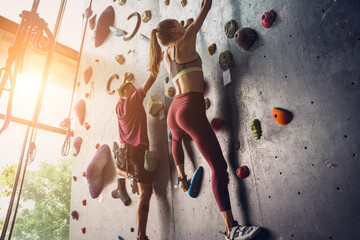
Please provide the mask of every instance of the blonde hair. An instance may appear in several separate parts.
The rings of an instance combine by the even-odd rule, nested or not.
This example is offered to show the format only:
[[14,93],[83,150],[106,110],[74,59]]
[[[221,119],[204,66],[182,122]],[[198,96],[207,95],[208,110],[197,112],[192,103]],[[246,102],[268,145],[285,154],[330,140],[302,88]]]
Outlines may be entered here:
[[166,46],[173,41],[172,35],[170,29],[176,26],[175,25],[176,20],[172,19],[167,19],[162,21],[158,24],[157,28],[152,30],[151,33],[150,38],[150,42],[149,65],[150,73],[156,78],[159,72],[160,64],[160,63],[162,59],[162,53],[161,48],[158,42],[159,41],[162,45]]
[[126,98],[125,91],[126,90],[128,86],[132,85],[132,83],[130,82],[126,82],[124,81],[120,86],[118,89],[118,93],[121,99],[122,98]]

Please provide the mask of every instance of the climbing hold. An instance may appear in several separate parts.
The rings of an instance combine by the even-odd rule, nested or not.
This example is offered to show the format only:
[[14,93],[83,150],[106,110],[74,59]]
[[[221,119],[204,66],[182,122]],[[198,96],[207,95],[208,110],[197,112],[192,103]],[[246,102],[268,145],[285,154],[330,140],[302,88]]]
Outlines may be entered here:
[[332,169],[336,167],[338,165],[335,163],[330,163],[326,165],[328,167]]
[[84,177],[86,177],[86,172],[84,171],[82,175]]
[[213,43],[208,47],[208,52],[210,56],[212,56],[216,50],[216,45],[217,44]]
[[73,180],[76,182],[77,181],[77,177],[75,176],[73,176]]
[[74,141],[73,145],[76,151],[73,155],[73,156],[77,156],[79,154],[82,142],[82,138],[78,136],[78,137],[75,138]]
[[224,52],[222,52],[219,56],[219,64],[220,68],[224,71],[228,69],[229,69],[229,68],[232,64],[232,55],[230,51],[228,50]]
[[86,121],[84,124],[85,129],[88,130],[89,130],[90,126]]
[[244,166],[241,167],[236,170],[236,174],[240,179],[244,179],[248,177],[249,175],[249,169],[248,167],[244,165]]
[[86,231],[86,228],[84,227],[82,227],[81,230],[84,235]]
[[83,199],[82,201],[82,205],[85,206],[86,206],[86,199]]
[[[273,23],[275,19],[276,15],[275,11],[271,10],[269,11],[264,13],[261,18],[261,23],[264,28],[270,28]],[[296,21],[295,19],[294,21]]]
[[92,31],[94,29],[96,24],[96,20],[97,14],[94,15],[94,16],[89,19],[89,27]]
[[251,46],[252,47],[255,42],[257,38],[257,34],[256,34],[255,30],[254,30],[250,28],[244,28],[237,30],[235,34],[234,40],[238,47],[244,50],[248,50]]
[[145,153],[144,162],[144,168],[148,171],[154,171],[156,169],[157,163],[157,156],[156,152],[147,150]]
[[99,59],[97,59],[93,60],[97,63],[99,62]]
[[272,114],[276,122],[277,122],[281,125],[286,125],[291,122],[291,121],[293,117],[292,113],[286,110],[279,108],[275,108],[272,110]]
[[251,127],[252,132],[256,140],[259,140],[261,137],[262,133],[260,121],[257,119],[256,119],[252,121],[250,125]]
[[156,116],[163,107],[163,104],[157,95],[152,95],[154,96],[149,97],[147,103],[147,109],[149,113],[153,116]]
[[134,80],[134,75],[133,74],[129,72],[125,72],[123,75],[124,80],[122,81],[130,83],[131,82]]
[[235,20],[231,20],[227,22],[224,26],[225,33],[228,38],[233,38],[236,30],[236,22]]
[[142,34],[139,35],[141,39],[147,42],[150,42],[150,39],[146,36]]
[[214,118],[211,122],[211,124],[212,128],[216,131],[220,130],[222,126],[222,120],[217,118]]
[[77,82],[77,86],[79,87],[80,86],[80,82]]
[[90,94],[91,93],[85,93],[85,98],[89,98]]
[[115,58],[115,59],[121,66],[125,61],[125,57],[124,59],[123,55],[117,55]]
[[82,99],[80,99],[74,107],[75,113],[79,121],[81,126],[85,123],[84,122],[86,111],[86,105],[84,100]]
[[98,47],[104,42],[110,31],[108,26],[112,26],[115,18],[115,14],[114,9],[111,5],[104,10],[100,16],[96,27],[95,34],[95,47]]
[[181,0],[181,3],[182,7],[185,7],[187,3],[187,0]]
[[134,232],[134,228],[130,228],[130,231],[133,232]]
[[169,0],[165,0],[164,3],[167,7],[169,4]]
[[93,12],[91,8],[91,6],[89,6],[85,11],[85,18],[89,18],[92,14]]
[[151,19],[151,11],[149,10],[144,11],[141,15],[141,18],[142,22],[146,23],[147,22]]
[[169,97],[173,97],[175,92],[175,89],[173,87],[169,87],[168,90],[168,95]]
[[111,83],[114,78],[119,79],[119,75],[117,74],[113,74],[115,75],[112,75],[109,79],[107,83],[107,92],[109,95],[113,95],[115,92],[115,90],[110,91],[112,90],[110,90]]
[[104,144],[97,150],[95,155],[88,166],[86,172],[86,177],[88,181],[89,185],[89,191],[92,198],[97,198],[101,192],[102,191],[103,183],[103,172],[104,168],[112,159],[111,155],[111,151],[108,145]]
[[235,149],[237,152],[240,148],[240,141],[237,141],[235,144]]
[[205,98],[204,100],[205,104],[205,109],[208,110],[209,109],[211,104],[210,105],[210,101],[209,98]]
[[95,147],[97,150],[100,146],[100,144],[98,142]]
[[127,32],[118,28],[111,26],[109,26],[109,30],[116,36],[118,37],[127,35]]
[[71,214],[72,218],[78,220],[79,218],[78,212],[76,211],[72,211]]
[[120,5],[124,5],[126,2],[126,0],[119,0],[118,3]]
[[126,190],[125,181],[125,179],[123,178],[118,178],[118,184],[117,189],[113,190],[111,194],[114,199],[119,198],[121,199],[125,206],[129,206],[131,204],[131,200]]
[[118,235],[117,240],[125,240],[120,236],[119,237]]
[[166,77],[165,79],[165,83],[168,83],[169,81],[169,77]]
[[137,23],[135,28],[132,33],[129,37],[124,37],[123,39],[124,41],[128,41],[132,39],[134,37],[138,30],[140,26],[141,22],[141,17],[139,13],[137,12],[133,12],[135,13],[130,14],[127,19],[128,20],[135,16],[137,17]]
[[86,86],[90,80],[92,76],[93,70],[92,72],[92,68],[91,66],[87,68],[84,72],[84,79]]

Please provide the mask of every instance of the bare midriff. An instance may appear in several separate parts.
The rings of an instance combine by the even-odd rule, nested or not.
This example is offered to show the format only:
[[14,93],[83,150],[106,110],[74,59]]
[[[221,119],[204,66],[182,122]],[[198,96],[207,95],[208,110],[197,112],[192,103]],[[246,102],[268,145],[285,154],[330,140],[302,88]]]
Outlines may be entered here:
[[176,95],[191,92],[203,92],[204,85],[204,81],[203,72],[201,71],[193,71],[195,72],[190,72],[185,74],[178,79],[175,83]]

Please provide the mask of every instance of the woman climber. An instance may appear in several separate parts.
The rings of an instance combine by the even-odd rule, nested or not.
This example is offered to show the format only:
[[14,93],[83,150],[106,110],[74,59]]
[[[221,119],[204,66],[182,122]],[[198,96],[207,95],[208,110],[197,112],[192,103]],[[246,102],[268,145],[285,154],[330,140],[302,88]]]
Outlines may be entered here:
[[[137,208],[137,239],[142,240],[148,240],[146,233],[146,228],[148,216],[150,199],[152,194],[152,185],[154,178],[153,173],[144,169],[144,163],[145,151],[149,149],[149,141],[147,131],[147,124],[146,113],[142,103],[146,95],[146,94],[153,84],[158,74],[151,73],[146,81],[137,89],[131,81],[127,81],[126,76],[118,91],[120,97],[116,106],[116,112],[118,121],[120,141],[120,146],[119,150],[113,149],[117,152],[122,152],[126,154],[117,154],[116,172],[122,176],[128,178],[128,174],[125,170],[120,168],[118,164],[119,160],[124,157],[129,161],[129,165],[133,167],[133,177],[136,181],[137,186],[139,193],[139,200]],[[159,63],[162,59],[158,59]]]
[[168,114],[167,121],[172,133],[172,153],[177,168],[178,176],[178,186],[186,192],[189,187],[189,182],[186,177],[184,169],[184,154],[181,142],[185,133],[189,134],[208,163],[212,171],[212,190],[226,228],[225,239],[237,240],[250,239],[260,231],[260,228],[256,226],[241,226],[234,220],[231,208],[229,194],[227,185],[228,181],[227,164],[224,158],[218,141],[206,117],[203,91],[204,85],[204,79],[202,69],[202,61],[196,50],[196,36],[206,17],[212,5],[212,0],[202,0],[200,12],[195,20],[189,19],[184,26],[174,19],[167,19],[162,21],[158,24],[157,28],[152,30],[150,40],[150,72],[154,75],[158,74],[162,52],[158,41],[163,45],[167,47],[164,57],[165,66],[172,79],[175,86],[177,95],[171,105]]

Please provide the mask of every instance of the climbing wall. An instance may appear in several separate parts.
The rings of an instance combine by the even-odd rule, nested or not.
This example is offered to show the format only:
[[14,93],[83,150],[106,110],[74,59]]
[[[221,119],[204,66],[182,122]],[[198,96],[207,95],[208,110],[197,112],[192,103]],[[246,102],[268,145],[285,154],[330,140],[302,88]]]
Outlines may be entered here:
[[[233,214],[240,224],[261,225],[264,231],[256,239],[274,239],[278,240],[295,239],[360,239],[360,208],[357,202],[360,198],[359,179],[359,164],[360,144],[358,123],[360,119],[360,72],[359,68],[360,38],[360,3],[354,0],[342,1],[302,1],[221,0],[213,1],[212,8],[198,35],[197,50],[202,58],[206,86],[204,94],[212,103],[206,113],[209,121],[215,118],[223,120],[221,127],[216,133],[226,160],[230,177],[229,189]],[[127,1],[122,7],[116,2],[102,0],[93,3],[93,14],[99,15],[109,4],[115,8],[115,26],[131,33],[135,26],[136,18],[126,19],[131,13],[151,10],[152,17],[149,22],[141,24],[138,32],[132,40],[126,41],[110,33],[101,46],[94,48],[93,30],[87,30],[79,77],[80,85],[77,89],[77,99],[85,99],[87,110],[85,120],[91,127],[87,130],[77,122],[75,135],[84,138],[80,153],[73,162],[73,174],[78,180],[72,182],[71,211],[78,210],[79,220],[70,220],[70,239],[116,239],[118,235],[125,239],[135,239],[136,225],[135,216],[137,197],[131,193],[128,181],[126,186],[132,200],[131,205],[126,207],[120,200],[111,198],[111,191],[116,188],[116,177],[113,169],[109,169],[107,182],[99,198],[92,200],[82,174],[96,152],[95,145],[99,143],[111,146],[113,141],[118,141],[118,131],[114,109],[117,101],[117,95],[107,95],[106,84],[110,76],[130,72],[134,74],[137,88],[147,77],[149,44],[140,37],[140,33],[147,36],[161,19],[172,18],[179,20],[197,17],[200,7],[201,0],[188,0],[184,8],[178,0],[170,0],[167,7],[163,1]],[[177,174],[170,152],[171,145],[167,136],[166,117],[148,115],[148,125],[151,149],[160,154],[153,196],[151,201],[147,232],[150,239],[223,239],[224,226],[211,189],[211,170],[190,138],[184,140],[186,172],[190,178],[198,166],[205,167],[202,187],[198,198],[190,198],[188,194],[172,187],[176,182]],[[257,32],[257,42],[247,50],[240,49],[232,38],[225,36],[224,25],[231,20],[235,20],[237,29],[249,27]],[[165,83],[166,71],[162,65],[160,75],[147,97],[156,93],[165,104],[165,115],[173,99],[166,94],[172,83]],[[272,115],[273,107],[289,110],[294,117],[288,125],[277,124]],[[232,52],[233,64],[226,73],[221,70],[218,63],[219,54],[228,50]],[[94,93],[89,99],[84,97],[91,87],[83,82],[83,73],[90,65],[93,69]],[[260,21],[262,14],[272,9],[277,13],[273,26],[267,29],[262,26]],[[262,132],[260,139],[256,140],[249,124],[255,119],[259,120]],[[241,179],[236,176],[236,169],[245,165],[251,170],[248,178]],[[126,58],[124,65],[119,65],[113,58],[120,53]],[[211,57],[208,52],[208,45],[216,43],[216,51]],[[116,90],[120,80],[114,79],[111,88]],[[82,205],[82,199],[87,199],[87,206]],[[86,234],[81,233],[81,227],[86,227]],[[224,86],[224,81],[232,81]]]
[[[109,6],[113,6],[115,17],[113,26],[128,32],[127,37],[131,35],[137,24],[137,17],[135,16],[127,20],[128,16],[134,12],[142,14],[145,10],[149,10],[154,14],[148,23],[141,22],[139,29],[135,36],[130,41],[124,41],[123,36],[116,37],[111,31],[103,43],[95,47],[95,29],[91,31],[89,23],[87,27],[78,80],[76,105],[78,100],[83,99],[86,104],[86,113],[83,127],[76,118],[75,137],[79,136],[83,139],[80,151],[73,161],[73,175],[77,179],[72,181],[72,188],[71,211],[77,211],[79,219],[70,219],[70,239],[117,239],[118,235],[125,239],[136,239],[136,208],[138,200],[137,194],[132,194],[129,181],[126,179],[126,188],[132,202],[129,206],[125,206],[121,200],[112,198],[111,192],[117,188],[117,176],[112,163],[105,168],[104,188],[100,196],[95,199],[91,199],[86,179],[82,175],[96,153],[96,145],[106,144],[112,149],[114,140],[119,143],[119,135],[115,107],[118,100],[118,94],[109,95],[107,91],[107,82],[114,74],[118,74],[119,79],[114,77],[109,86],[110,92],[118,88],[125,72],[133,73],[135,79],[134,84],[139,88],[148,77],[149,42],[140,38],[140,33],[148,36],[151,30],[159,20],[159,16],[155,13],[158,7],[149,1],[145,2],[138,1],[128,2],[124,5],[120,5],[116,2],[110,1],[92,1],[92,14],[89,19],[96,15],[96,24],[102,12]],[[149,113],[147,117],[148,125],[148,133],[150,141],[150,150],[156,152],[159,157],[149,215],[150,217],[147,230],[149,236],[165,239],[173,234],[171,218],[172,214],[169,167],[169,154],[167,148],[167,143],[165,114],[152,117]],[[162,74],[149,91],[144,101],[144,107],[150,96],[157,95],[162,102],[164,102],[164,92],[163,82],[164,74]],[[90,66],[93,71],[90,79],[86,85],[84,74]],[[121,65],[114,59],[118,55],[122,55],[125,60]],[[88,7],[90,1],[85,1],[84,10]],[[84,128],[87,122],[90,127],[89,129]],[[86,206],[83,205],[83,200],[86,200]],[[85,234],[81,231],[85,227]],[[82,25],[85,27],[85,18]]]

